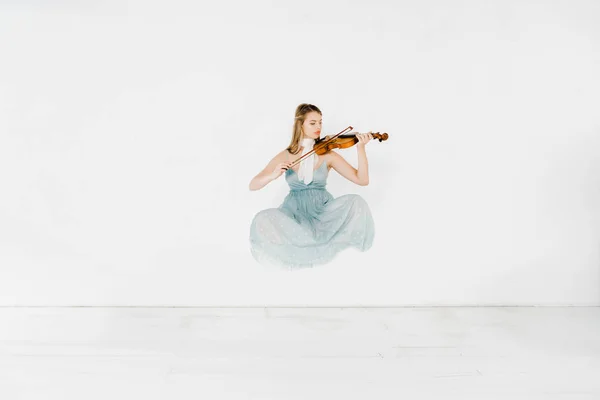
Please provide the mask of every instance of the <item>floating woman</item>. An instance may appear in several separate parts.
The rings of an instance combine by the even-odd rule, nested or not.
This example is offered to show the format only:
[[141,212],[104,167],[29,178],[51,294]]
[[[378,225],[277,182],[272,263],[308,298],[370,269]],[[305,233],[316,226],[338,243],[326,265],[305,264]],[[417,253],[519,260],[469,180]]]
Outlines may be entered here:
[[[265,168],[252,179],[249,185],[249,190],[259,190],[284,174],[290,190],[280,206],[259,211],[253,218],[250,228],[250,251],[255,260],[261,264],[291,269],[312,267],[330,262],[341,251],[351,247],[363,252],[371,248],[374,238],[374,223],[369,206],[359,194],[348,194],[335,198],[326,190],[326,182],[331,168],[356,185],[365,186],[369,184],[368,164],[365,147],[373,137],[373,133],[355,134],[358,160],[358,170],[349,164],[343,157],[333,150],[317,155],[315,144],[321,142],[322,113],[316,105],[302,103],[296,109],[291,144],[273,157]],[[299,156],[303,160],[294,168]]]

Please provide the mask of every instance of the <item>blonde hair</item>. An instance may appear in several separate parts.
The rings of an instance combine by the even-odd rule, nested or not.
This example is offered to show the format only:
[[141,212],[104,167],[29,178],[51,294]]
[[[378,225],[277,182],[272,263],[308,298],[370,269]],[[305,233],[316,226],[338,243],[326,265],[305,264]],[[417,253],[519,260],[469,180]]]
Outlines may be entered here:
[[322,111],[316,106],[311,104],[303,103],[298,105],[295,112],[295,118],[293,127],[292,136],[290,144],[287,149],[290,153],[295,154],[299,153],[300,147],[300,142],[302,138],[302,126],[306,119],[306,115],[310,112],[317,111],[322,117]]

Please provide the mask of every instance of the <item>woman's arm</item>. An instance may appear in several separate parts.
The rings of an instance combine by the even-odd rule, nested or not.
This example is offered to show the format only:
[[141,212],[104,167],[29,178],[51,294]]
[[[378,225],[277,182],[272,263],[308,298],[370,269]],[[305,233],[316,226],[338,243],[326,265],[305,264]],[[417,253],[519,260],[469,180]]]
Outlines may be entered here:
[[286,149],[278,154],[269,162],[267,166],[250,181],[249,185],[249,189],[252,191],[261,189],[269,183],[277,178],[282,175],[284,171],[288,169],[291,163],[287,161]]
[[368,185],[369,181],[368,164],[365,147],[364,144],[359,143],[357,144],[358,162],[358,168],[357,175],[359,180],[364,186]]

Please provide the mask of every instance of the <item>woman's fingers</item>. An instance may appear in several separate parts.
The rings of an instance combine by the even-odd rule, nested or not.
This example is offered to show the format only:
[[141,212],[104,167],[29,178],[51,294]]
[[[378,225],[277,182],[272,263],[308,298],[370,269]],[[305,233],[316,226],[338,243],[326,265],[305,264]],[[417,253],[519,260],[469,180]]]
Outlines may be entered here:
[[370,131],[369,133],[359,133],[356,135],[360,143],[366,144],[368,142],[372,139],[372,135]]

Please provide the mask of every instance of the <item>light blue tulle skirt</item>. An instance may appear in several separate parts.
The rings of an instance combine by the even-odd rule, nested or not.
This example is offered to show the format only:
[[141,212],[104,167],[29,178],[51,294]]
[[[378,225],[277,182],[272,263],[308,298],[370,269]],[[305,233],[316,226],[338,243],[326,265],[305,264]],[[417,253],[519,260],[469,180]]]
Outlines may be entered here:
[[369,206],[362,197],[356,194],[348,194],[335,198],[325,189],[328,172],[324,161],[321,166],[315,170],[313,181],[307,185],[298,180],[295,171],[291,170],[286,171],[286,179],[291,188],[280,207],[262,210],[254,216],[250,229],[250,247],[253,257],[261,264],[292,269],[311,267],[328,263],[342,250],[352,247],[360,251],[366,251],[372,246],[374,238],[374,223]]

